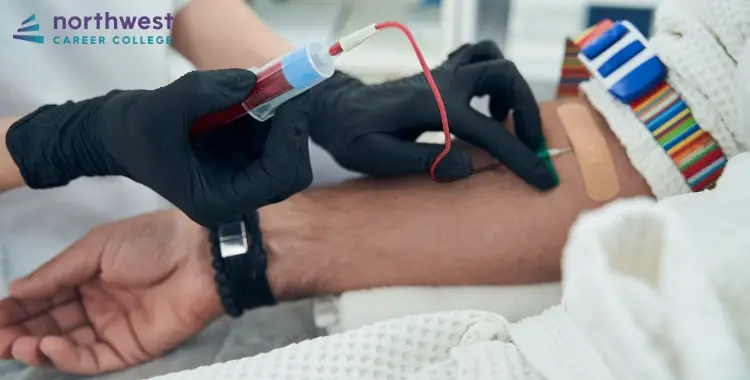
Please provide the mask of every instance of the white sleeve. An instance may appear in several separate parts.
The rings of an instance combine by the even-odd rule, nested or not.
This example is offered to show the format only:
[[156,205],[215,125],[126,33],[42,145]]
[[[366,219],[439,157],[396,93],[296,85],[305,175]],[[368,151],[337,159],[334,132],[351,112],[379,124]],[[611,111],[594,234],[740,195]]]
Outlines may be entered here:
[[[482,380],[489,380],[498,375],[505,379],[539,379],[512,343],[502,342],[508,338],[507,321],[501,317],[491,313],[474,311],[451,312],[420,315],[387,321],[343,333],[306,341],[253,357],[171,374],[153,379],[165,380],[245,379],[262,380],[301,379],[310,380],[352,380],[410,379],[451,380],[459,379],[459,372],[466,371],[466,362],[462,358],[461,351],[484,342],[492,342],[497,346],[487,353],[504,353],[496,357],[469,355],[471,363],[486,363],[494,373],[477,368],[470,369],[477,375],[462,378]],[[515,373],[520,376],[507,376]]]

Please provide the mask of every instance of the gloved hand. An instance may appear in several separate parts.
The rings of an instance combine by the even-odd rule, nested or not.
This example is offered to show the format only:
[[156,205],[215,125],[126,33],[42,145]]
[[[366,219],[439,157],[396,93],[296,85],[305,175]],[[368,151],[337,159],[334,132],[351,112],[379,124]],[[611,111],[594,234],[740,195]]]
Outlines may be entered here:
[[[334,77],[311,90],[316,98],[315,112],[310,127],[310,134],[313,140],[331,153],[338,162],[346,168],[376,176],[391,176],[416,173],[427,173],[432,162],[443,149],[443,145],[415,143],[415,139],[424,132],[441,130],[440,118],[435,98],[422,74],[377,85],[369,86],[338,72]],[[555,177],[535,153],[543,142],[539,109],[531,90],[512,62],[505,60],[498,47],[492,42],[485,41],[474,45],[466,45],[453,52],[446,61],[432,72],[445,103],[451,132],[460,138],[485,150],[531,185],[546,190],[557,185]],[[461,179],[472,175],[472,164],[468,152],[454,147],[436,169],[436,176],[443,180]],[[490,95],[491,119],[469,107],[472,97]],[[512,135],[502,124],[512,108],[517,136]]]
[[171,84],[153,91],[114,91],[104,96],[84,101],[45,106],[15,123],[7,133],[6,143],[27,185],[32,188],[47,188],[64,185],[77,177],[116,175],[126,176],[152,189],[179,208],[195,221],[205,226],[214,226],[267,204],[280,201],[308,186],[313,181],[309,159],[307,123],[312,109],[310,96],[302,96],[281,106],[272,120],[262,123],[248,116],[239,119],[194,143],[189,142],[188,132],[197,119],[241,102],[255,86],[256,76],[248,70],[233,69],[189,73]]

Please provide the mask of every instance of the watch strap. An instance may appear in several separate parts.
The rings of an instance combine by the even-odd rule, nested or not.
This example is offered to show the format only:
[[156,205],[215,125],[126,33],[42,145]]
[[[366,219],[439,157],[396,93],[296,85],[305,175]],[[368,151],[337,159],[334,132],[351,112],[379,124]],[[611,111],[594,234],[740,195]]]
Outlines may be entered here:
[[218,291],[227,314],[234,317],[239,317],[244,311],[275,304],[275,300],[266,274],[267,266],[267,256],[263,245],[259,222],[259,217],[257,211],[245,215],[242,219],[226,223],[210,231],[210,236],[212,248],[212,264],[216,272],[215,277]]

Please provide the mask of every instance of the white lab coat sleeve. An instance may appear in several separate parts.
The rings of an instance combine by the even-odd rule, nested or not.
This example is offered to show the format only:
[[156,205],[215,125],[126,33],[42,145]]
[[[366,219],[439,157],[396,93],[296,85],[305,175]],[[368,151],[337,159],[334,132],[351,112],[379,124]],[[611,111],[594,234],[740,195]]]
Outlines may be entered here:
[[[650,45],[669,69],[668,81],[690,107],[700,126],[712,135],[729,158],[750,149],[750,131],[742,126],[736,100],[738,61],[747,42],[750,38],[750,2],[743,0],[666,0],[656,11],[655,32],[650,41]],[[691,192],[681,174],[629,108],[618,102],[596,81],[588,81],[581,85],[581,89],[600,113],[604,116],[613,132],[621,141],[633,165],[645,178],[658,199]]]

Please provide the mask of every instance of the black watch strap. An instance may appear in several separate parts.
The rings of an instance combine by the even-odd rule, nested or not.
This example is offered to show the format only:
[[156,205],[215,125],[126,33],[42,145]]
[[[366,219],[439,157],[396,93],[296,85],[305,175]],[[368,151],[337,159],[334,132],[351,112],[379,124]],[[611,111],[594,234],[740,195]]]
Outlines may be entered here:
[[267,265],[267,256],[263,245],[257,212],[252,212],[239,220],[226,223],[209,231],[212,249],[212,264],[216,272],[215,277],[217,288],[226,312],[231,316],[238,317],[245,311],[264,306],[276,304],[266,275]]

